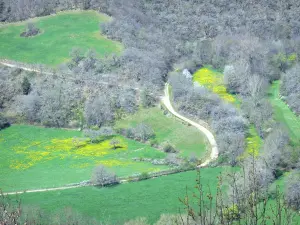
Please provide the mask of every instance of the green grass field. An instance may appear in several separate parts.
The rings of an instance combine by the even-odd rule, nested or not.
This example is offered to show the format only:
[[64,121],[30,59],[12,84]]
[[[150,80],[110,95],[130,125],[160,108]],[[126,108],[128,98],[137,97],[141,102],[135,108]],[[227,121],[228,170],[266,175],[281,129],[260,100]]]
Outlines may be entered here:
[[280,81],[275,81],[272,85],[269,91],[269,99],[273,107],[276,120],[281,122],[282,124],[286,129],[289,133],[292,143],[296,145],[300,145],[300,118],[295,115],[284,101],[280,99],[280,95],[279,91],[280,87]]
[[120,148],[114,150],[110,142],[111,137],[97,144],[90,144],[84,139],[78,141],[74,141],[74,137],[82,137],[82,133],[78,131],[38,127],[23,125],[15,125],[0,132],[0,188],[4,191],[9,191],[35,189],[47,187],[56,187],[71,183],[90,179],[93,168],[98,164],[102,164],[108,167],[119,176],[126,176],[141,172],[153,172],[169,168],[165,166],[155,166],[148,162],[137,162],[132,160],[133,157],[156,158],[164,158],[166,154],[147,145],[120,137],[116,137],[120,140]]
[[[94,11],[69,11],[67,12],[62,12],[55,15],[32,19],[27,21],[16,23],[11,23],[0,27],[0,58],[26,62],[26,63],[43,64],[54,66],[70,60],[69,54],[73,47],[79,47],[86,51],[89,49],[93,49],[98,53],[99,57],[113,53],[119,53],[122,49],[122,45],[119,43],[108,39],[100,34],[99,24],[109,20],[109,17],[103,14],[100,14]],[[20,37],[20,35],[24,30],[28,22],[33,22],[42,32],[38,35],[30,38]]]
[[[184,198],[187,186],[188,194],[191,198],[196,182],[196,171],[191,171],[178,174],[171,175],[143,181],[124,184],[105,188],[87,187],[58,191],[38,193],[25,193],[16,198],[21,199],[23,206],[36,206],[45,212],[53,215],[62,211],[66,208],[70,208],[74,211],[85,217],[93,218],[102,221],[106,224],[122,224],[126,221],[139,217],[143,217],[147,218],[148,222],[152,224],[158,220],[161,214],[177,214],[179,209],[183,211],[183,207],[178,198]],[[233,169],[229,167],[219,167],[215,168],[201,168],[201,182],[203,185],[204,193],[208,193],[210,187],[213,196],[216,196],[217,178],[221,173],[225,173]],[[274,199],[269,199],[266,214],[271,216],[272,212],[271,209],[276,203]],[[284,180],[285,175],[274,183],[274,185],[279,185],[281,193],[283,190]],[[299,215],[294,218],[294,222],[300,222],[300,217]]]
[[[138,217],[146,217],[150,223],[156,222],[162,213],[168,213],[177,214],[179,209],[184,209],[178,199],[184,197],[187,185],[190,197],[196,182],[196,171],[191,171],[157,178],[148,180],[120,185],[101,189],[94,187],[88,187],[59,191],[40,193],[26,193],[19,196],[23,205],[37,206],[49,213],[54,213],[60,211],[65,207],[70,207],[74,210],[86,216],[98,219],[104,221],[105,223],[120,224],[131,219]],[[225,168],[220,167],[218,168],[205,168],[201,169],[201,176],[204,190],[208,192],[208,184],[211,188],[213,195],[216,193],[217,177]]]
[[163,111],[158,108],[151,108],[149,109],[142,109],[137,113],[117,122],[116,125],[117,128],[125,128],[131,126],[135,126],[139,123],[145,123],[151,126],[154,131],[156,135],[156,139],[158,143],[162,143],[168,141],[181,151],[181,155],[189,157],[192,154],[194,154],[200,158],[204,158],[207,153],[206,142],[205,144],[206,139],[202,135],[200,131],[194,127],[183,124],[181,121],[173,117],[169,117],[163,114]]

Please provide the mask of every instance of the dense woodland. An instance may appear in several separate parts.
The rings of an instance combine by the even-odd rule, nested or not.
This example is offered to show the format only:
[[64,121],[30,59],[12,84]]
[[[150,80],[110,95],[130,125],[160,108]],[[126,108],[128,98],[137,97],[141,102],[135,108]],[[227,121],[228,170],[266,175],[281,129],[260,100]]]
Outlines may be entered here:
[[[289,205],[296,209],[300,209],[300,191],[299,182],[300,156],[299,149],[290,143],[288,134],[272,117],[272,108],[267,99],[267,90],[273,81],[282,78],[281,96],[295,113],[300,115],[300,68],[299,64],[300,48],[300,2],[296,0],[280,1],[264,1],[186,0],[143,0],[139,1],[131,0],[0,0],[0,19],[4,22],[18,21],[37,16],[48,15],[60,10],[75,9],[95,9],[108,14],[113,17],[112,21],[105,24],[101,27],[102,32],[110,38],[122,42],[126,48],[121,56],[109,56],[104,59],[96,59],[92,51],[84,52],[75,48],[71,53],[72,61],[60,67],[55,76],[39,76],[16,69],[0,67],[0,108],[11,121],[24,121],[57,127],[73,127],[108,126],[124,114],[135,113],[140,104],[147,108],[157,103],[156,96],[161,95],[165,82],[169,81],[173,88],[173,97],[179,111],[192,118],[206,120],[216,135],[223,163],[232,165],[243,164],[246,174],[253,173],[253,162],[246,160],[242,162],[239,158],[245,149],[245,140],[250,124],[254,125],[264,142],[261,153],[256,159],[256,168],[257,178],[248,188],[265,189],[284,171],[292,170],[286,192],[286,198]],[[227,89],[242,98],[240,110],[228,103],[224,103],[218,96],[184,78],[180,73],[185,68],[192,72],[206,64],[211,65],[224,73]],[[96,82],[103,80],[124,85],[108,87]],[[232,197],[232,201],[236,203],[243,200]],[[243,197],[252,192],[248,190]],[[178,68],[180,72],[172,72]],[[69,74],[73,75],[71,80]]]

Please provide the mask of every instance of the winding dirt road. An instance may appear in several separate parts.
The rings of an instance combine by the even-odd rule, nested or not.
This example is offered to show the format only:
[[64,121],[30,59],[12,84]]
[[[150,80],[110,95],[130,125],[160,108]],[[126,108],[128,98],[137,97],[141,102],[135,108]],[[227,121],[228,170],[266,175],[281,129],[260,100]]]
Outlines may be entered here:
[[175,111],[171,103],[169,93],[169,85],[170,84],[166,83],[164,93],[165,93],[163,98],[162,99],[162,103],[165,105],[169,112],[178,118],[197,128],[199,130],[206,136],[211,146],[211,153],[209,158],[197,167],[202,167],[206,166],[212,161],[218,158],[218,153],[219,153],[216,141],[214,136],[207,128],[202,125],[191,120],[181,115]]

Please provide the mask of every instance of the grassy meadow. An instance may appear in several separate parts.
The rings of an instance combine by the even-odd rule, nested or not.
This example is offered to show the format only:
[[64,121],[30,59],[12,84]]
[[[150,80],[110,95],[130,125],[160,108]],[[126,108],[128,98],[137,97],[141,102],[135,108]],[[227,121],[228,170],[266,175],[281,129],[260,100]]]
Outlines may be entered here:
[[148,162],[136,162],[131,159],[135,157],[153,158],[157,159],[166,157],[164,153],[144,144],[118,136],[120,143],[115,151],[110,143],[111,137],[104,139],[100,143],[94,144],[90,144],[86,139],[82,138],[82,133],[78,131],[59,129],[38,127],[25,125],[14,125],[9,128],[0,131],[0,151],[1,155],[0,162],[0,189],[6,192],[10,191],[34,189],[49,187],[57,187],[63,185],[90,179],[92,171],[96,165],[102,164],[109,168],[119,176],[127,176],[142,172],[152,172],[167,169],[167,166],[155,166]]
[[205,138],[199,130],[194,127],[184,124],[179,120],[173,117],[167,116],[163,114],[163,111],[158,108],[151,108],[149,109],[142,109],[134,115],[131,115],[122,120],[117,121],[116,126],[118,128],[127,128],[131,126],[135,126],[140,123],[145,123],[151,126],[154,131],[156,135],[156,139],[160,144],[168,141],[173,144],[176,148],[180,150],[180,155],[188,157],[192,155],[190,154],[194,154],[201,159],[207,155],[206,142]]
[[[79,47],[84,50],[92,49],[95,50],[99,57],[113,53],[119,53],[122,49],[122,45],[119,43],[108,39],[100,33],[99,25],[104,22],[109,20],[110,18],[104,14],[100,14],[94,11],[69,11],[65,12],[61,12],[54,15],[38,18],[31,19],[23,22],[11,23],[6,25],[0,26],[0,59],[7,59],[29,63],[40,64],[45,64],[51,66],[55,66],[71,59],[70,58],[69,54],[73,47]],[[19,36],[25,29],[28,22],[34,23],[42,32],[36,36],[27,38]]]
[[[146,217],[150,223],[156,222],[162,213],[168,213],[177,214],[179,209],[183,210],[183,205],[180,203],[178,198],[184,198],[187,186],[189,195],[192,196],[191,192],[194,191],[197,175],[195,171],[191,171],[178,174],[170,175],[143,181],[124,184],[106,188],[88,187],[58,191],[39,193],[26,193],[19,196],[23,205],[39,206],[44,211],[51,213],[55,213],[61,211],[66,207],[78,212],[84,216],[91,217],[102,221],[106,223],[119,224],[137,217]],[[213,195],[216,195],[217,177],[221,172],[226,171],[227,166],[217,168],[201,168],[201,174],[204,191],[208,193],[208,186],[210,186]]]
[[269,91],[269,99],[273,107],[274,115],[274,116],[276,120],[281,122],[281,123],[288,132],[291,139],[292,143],[296,145],[300,145],[300,118],[295,114],[292,111],[284,101],[280,99],[280,81],[274,81]]

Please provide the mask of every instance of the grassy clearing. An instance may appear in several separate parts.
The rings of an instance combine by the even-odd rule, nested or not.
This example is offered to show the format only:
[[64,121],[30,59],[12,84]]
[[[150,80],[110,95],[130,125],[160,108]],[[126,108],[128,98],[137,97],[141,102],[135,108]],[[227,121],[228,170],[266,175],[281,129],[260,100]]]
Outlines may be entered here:
[[[99,33],[99,24],[109,20],[109,17],[103,14],[100,14],[94,11],[68,11],[45,17],[37,18],[22,22],[5,25],[0,28],[0,58],[2,58],[30,63],[39,63],[54,66],[66,61],[70,60],[69,54],[73,47],[79,47],[85,50],[93,49],[98,53],[99,57],[103,56],[107,54],[116,53],[120,52],[122,48],[121,44],[108,39]],[[30,38],[20,37],[21,32],[23,32],[28,22],[34,22],[38,28],[42,31],[39,35]]]
[[[20,196],[23,205],[39,205],[39,207],[47,212],[54,213],[60,211],[65,207],[70,207],[86,216],[92,217],[103,221],[106,223],[120,224],[125,221],[138,217],[146,217],[151,224],[156,221],[162,213],[178,213],[179,208],[184,209],[178,199],[179,197],[183,198],[185,194],[186,185],[190,194],[195,185],[196,171],[182,173],[166,176],[139,182],[130,183],[101,189],[94,187],[89,187],[60,191],[41,193],[27,193]],[[226,167],[218,168],[205,168],[201,169],[203,188],[208,192],[208,185],[212,188],[212,195],[216,195],[217,177]]]
[[300,145],[300,118],[295,115],[288,106],[285,102],[280,99],[280,81],[275,81],[269,90],[269,99],[273,107],[274,111],[274,116],[277,122],[279,120],[289,133],[292,143],[296,145]]
[[263,142],[258,133],[254,125],[250,125],[248,132],[248,134],[246,138],[246,149],[244,153],[240,157],[240,159],[244,159],[248,157],[248,156],[252,156],[256,157],[259,155],[259,151],[263,143]]
[[221,97],[221,98],[227,102],[235,104],[238,104],[239,102],[236,96],[229,93],[227,91],[223,78],[223,74],[209,67],[203,67],[194,73],[193,78],[193,80],[197,82],[201,85],[205,87],[214,93],[215,93]]
[[110,137],[97,144],[90,144],[84,139],[74,139],[74,137],[82,137],[82,133],[78,131],[65,130],[21,125],[15,125],[0,132],[0,151],[1,155],[0,162],[0,188],[4,191],[10,191],[31,189],[35,189],[45,187],[55,187],[75,182],[79,182],[90,178],[93,169],[97,164],[102,164],[110,168],[119,176],[126,176],[141,172],[152,172],[168,168],[165,166],[155,166],[150,163],[144,162],[136,162],[131,159],[134,157],[157,158],[164,158],[165,154],[147,145],[117,136],[121,143],[115,151],[110,143]]
[[173,144],[176,148],[181,150],[181,155],[188,157],[192,154],[194,154],[200,158],[204,157],[207,152],[205,141],[205,136],[204,138],[199,130],[194,127],[183,124],[183,123],[175,118],[164,115],[162,110],[158,108],[151,108],[149,109],[142,109],[137,113],[117,122],[116,125],[117,128],[125,128],[131,126],[135,126],[140,123],[145,123],[151,126],[154,131],[156,135],[156,139],[158,143],[162,143],[167,141]]

